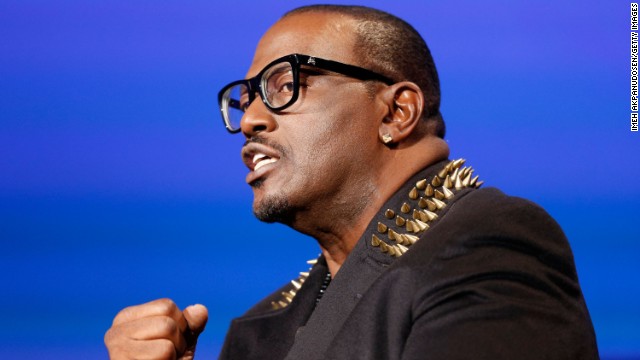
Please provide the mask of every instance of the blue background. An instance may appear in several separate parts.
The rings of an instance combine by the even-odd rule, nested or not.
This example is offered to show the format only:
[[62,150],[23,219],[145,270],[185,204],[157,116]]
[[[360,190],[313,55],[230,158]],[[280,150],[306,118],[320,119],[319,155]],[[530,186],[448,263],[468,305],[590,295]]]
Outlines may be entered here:
[[[314,241],[280,225],[261,224],[250,214],[251,192],[243,181],[247,171],[239,160],[241,136],[231,137],[223,129],[214,99],[220,86],[244,76],[259,37],[283,12],[307,1],[137,1],[1,0],[0,5],[0,295],[0,358],[43,359],[106,359],[102,336],[121,307],[170,296],[182,307],[201,301],[210,309],[210,322],[200,341],[199,359],[216,357],[229,322],[264,295],[306,269],[305,260],[318,254]],[[637,212],[640,198],[639,133],[629,132],[630,4],[624,1],[463,1],[452,2],[410,1],[371,1],[366,4],[394,13],[412,23],[429,42],[442,78],[443,108],[453,157],[466,157],[488,184],[540,203],[561,223],[571,242],[585,296],[591,312],[603,359],[640,358],[640,260]]]

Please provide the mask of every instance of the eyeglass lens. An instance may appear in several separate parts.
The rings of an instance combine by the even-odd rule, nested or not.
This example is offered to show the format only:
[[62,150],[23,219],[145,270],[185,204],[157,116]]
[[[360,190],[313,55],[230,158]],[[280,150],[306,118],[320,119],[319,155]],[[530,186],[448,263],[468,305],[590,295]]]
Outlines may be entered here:
[[[275,64],[264,72],[260,80],[261,94],[265,102],[270,108],[275,109],[288,105],[295,93],[295,83],[292,65],[288,62],[284,62]],[[226,124],[233,131],[239,130],[242,117],[250,101],[247,85],[240,83],[229,88],[223,93],[222,100],[222,109]]]

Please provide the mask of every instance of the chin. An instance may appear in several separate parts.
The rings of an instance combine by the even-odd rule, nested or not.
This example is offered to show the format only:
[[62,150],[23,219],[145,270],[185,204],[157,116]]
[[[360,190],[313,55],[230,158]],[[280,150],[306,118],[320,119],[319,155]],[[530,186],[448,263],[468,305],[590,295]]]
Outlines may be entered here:
[[293,218],[294,212],[295,212],[287,199],[283,196],[266,196],[259,200],[254,198],[253,211],[254,215],[261,221],[269,223],[273,223],[277,222],[285,224],[290,223]]

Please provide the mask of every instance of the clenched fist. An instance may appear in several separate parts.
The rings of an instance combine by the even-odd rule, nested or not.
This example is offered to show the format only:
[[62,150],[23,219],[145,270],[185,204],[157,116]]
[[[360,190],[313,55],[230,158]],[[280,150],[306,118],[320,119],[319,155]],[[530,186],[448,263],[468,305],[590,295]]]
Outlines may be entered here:
[[208,310],[202,305],[192,305],[181,311],[174,302],[168,299],[160,299],[144,304],[125,308],[117,314],[110,329],[106,332],[104,340],[111,360],[139,359],[170,360],[192,360],[194,356],[197,338],[204,329],[208,318]]

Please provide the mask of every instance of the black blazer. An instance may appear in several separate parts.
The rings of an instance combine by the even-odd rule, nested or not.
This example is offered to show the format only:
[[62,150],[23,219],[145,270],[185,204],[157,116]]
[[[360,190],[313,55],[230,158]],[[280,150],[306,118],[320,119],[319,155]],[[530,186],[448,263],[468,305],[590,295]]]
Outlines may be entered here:
[[475,189],[477,182],[460,164],[457,172],[445,161],[426,169],[413,177],[380,209],[316,307],[315,301],[328,269],[322,256],[290,303],[281,293],[296,290],[293,284],[288,284],[257,304],[243,316],[232,321],[220,359],[504,359],[598,359],[594,330],[580,288],[570,247],[560,227],[544,210],[529,201],[507,196],[495,188]]

